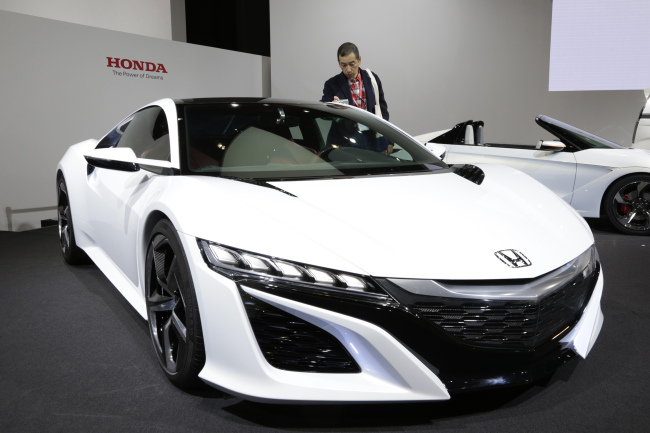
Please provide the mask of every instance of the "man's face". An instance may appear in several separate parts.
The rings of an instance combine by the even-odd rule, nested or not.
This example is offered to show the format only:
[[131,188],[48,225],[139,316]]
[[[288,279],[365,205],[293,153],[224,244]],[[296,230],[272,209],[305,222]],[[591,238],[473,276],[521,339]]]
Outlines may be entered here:
[[348,79],[352,79],[356,78],[358,73],[359,67],[361,61],[361,57],[357,58],[354,53],[351,53],[346,56],[339,56],[339,65],[345,75]]

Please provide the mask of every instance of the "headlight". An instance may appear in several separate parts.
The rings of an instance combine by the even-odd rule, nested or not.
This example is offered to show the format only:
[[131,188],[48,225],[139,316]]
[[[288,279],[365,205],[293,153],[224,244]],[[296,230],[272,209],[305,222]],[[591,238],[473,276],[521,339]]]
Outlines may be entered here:
[[205,261],[213,270],[234,280],[238,281],[250,279],[272,283],[285,284],[316,289],[323,289],[383,296],[387,297],[384,291],[369,277],[299,263],[249,252],[199,239],[197,240]]
[[[598,258],[597,255],[597,251],[595,245],[592,245],[591,248],[584,252],[581,256],[579,260],[582,264],[578,266],[585,266],[582,270],[582,279],[586,279],[595,271]],[[588,262],[585,264],[584,262]]]

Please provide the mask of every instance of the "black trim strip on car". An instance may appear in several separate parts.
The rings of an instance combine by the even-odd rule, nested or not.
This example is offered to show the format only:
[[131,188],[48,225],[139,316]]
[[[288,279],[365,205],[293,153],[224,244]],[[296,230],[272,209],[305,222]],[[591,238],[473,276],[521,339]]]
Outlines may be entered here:
[[276,190],[292,197],[297,197],[297,196],[276,186],[271,184],[264,180],[260,180],[251,178],[244,178],[232,176],[220,176],[221,178],[248,183],[259,186],[265,187]]
[[118,161],[105,159],[89,156],[85,156],[86,161],[91,165],[95,167],[114,170],[130,172],[135,172],[140,170],[139,164],[131,162]]

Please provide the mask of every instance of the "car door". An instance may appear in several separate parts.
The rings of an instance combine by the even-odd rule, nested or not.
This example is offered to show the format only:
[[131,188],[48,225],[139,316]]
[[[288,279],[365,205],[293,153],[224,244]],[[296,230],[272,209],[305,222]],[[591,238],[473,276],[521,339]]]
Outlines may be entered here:
[[164,174],[169,169],[171,158],[168,124],[164,111],[161,107],[152,106],[135,113],[128,123],[122,122],[116,147],[128,147],[134,151],[141,169],[137,171],[126,171],[101,168],[95,168],[88,176],[90,191],[88,198],[91,209],[89,221],[92,227],[96,243],[127,277],[137,286],[138,282],[136,247],[138,225],[147,196],[145,192],[153,178]]
[[446,144],[447,150],[444,161],[449,164],[482,163],[489,163],[509,166],[517,169],[531,176],[546,186],[570,204],[572,199],[576,175],[577,165],[574,154],[569,151],[551,151],[537,150],[531,145],[529,149],[522,145],[502,145],[489,143],[484,145]]

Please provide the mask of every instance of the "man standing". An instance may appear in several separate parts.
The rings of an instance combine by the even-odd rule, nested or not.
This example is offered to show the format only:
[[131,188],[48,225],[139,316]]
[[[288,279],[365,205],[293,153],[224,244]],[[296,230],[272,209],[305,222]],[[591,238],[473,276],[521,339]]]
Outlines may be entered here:
[[360,69],[361,58],[357,46],[351,42],[346,42],[339,47],[337,53],[338,62],[342,72],[326,81],[323,90],[322,102],[329,102],[343,100],[347,100],[350,104],[366,110],[375,113],[375,106],[378,97],[381,115],[385,120],[389,121],[389,115],[381,82],[378,76],[373,72],[378,88],[378,95],[375,95],[371,79],[367,71]]

